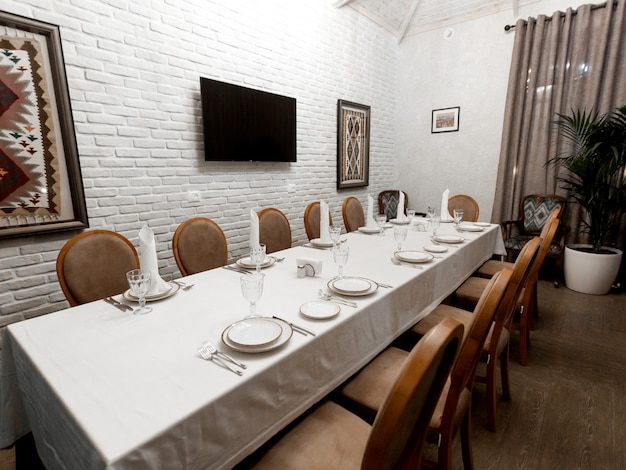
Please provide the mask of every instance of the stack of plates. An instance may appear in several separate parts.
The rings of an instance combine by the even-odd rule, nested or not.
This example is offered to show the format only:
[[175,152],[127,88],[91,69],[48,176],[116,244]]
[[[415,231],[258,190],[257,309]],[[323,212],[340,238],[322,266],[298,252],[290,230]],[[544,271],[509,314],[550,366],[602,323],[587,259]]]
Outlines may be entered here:
[[407,225],[412,221],[408,219],[404,220],[400,220],[396,218],[397,219],[392,219],[389,221],[391,224],[402,225]]
[[476,226],[485,228],[486,227],[490,227],[491,224],[486,222],[474,222],[475,227]]
[[324,240],[323,242],[321,238],[316,238],[309,241],[312,246],[325,248],[329,248],[333,246],[333,242],[331,241],[325,242]]
[[[147,294],[145,297],[146,301],[153,301],[162,300],[170,297],[176,293],[180,289],[180,285],[172,282],[168,282],[168,288],[162,292],[158,293],[151,294]],[[136,302],[140,299],[131,293],[130,289],[123,293],[123,297],[127,300],[134,302]]]
[[461,243],[465,240],[462,236],[452,235],[439,234],[434,236],[433,235],[433,240],[437,241],[435,242],[454,244]]
[[457,229],[461,231],[476,232],[481,232],[484,230],[483,227],[477,225],[473,223],[462,223],[457,226]]
[[411,263],[423,263],[431,261],[434,258],[432,254],[419,251],[398,251],[394,253],[395,258],[401,261]]
[[368,234],[375,234],[380,233],[380,228],[378,227],[369,227],[365,226],[363,227],[359,227],[358,230],[360,232]]
[[269,351],[277,348],[283,345],[290,339],[293,332],[291,326],[284,322],[273,318],[259,317],[254,317],[239,321],[228,326],[222,333],[222,341],[229,347],[235,350],[242,352],[256,353]]
[[[249,256],[240,259],[236,261],[236,264],[241,267],[247,269],[256,269],[256,265],[252,262]],[[275,258],[266,256],[265,260],[261,263],[260,267],[265,268],[271,266],[275,263]]]
[[336,293],[349,296],[361,296],[368,295],[374,292],[378,289],[378,284],[375,282],[365,278],[357,277],[343,277],[339,278],[335,278],[328,282],[328,287]]

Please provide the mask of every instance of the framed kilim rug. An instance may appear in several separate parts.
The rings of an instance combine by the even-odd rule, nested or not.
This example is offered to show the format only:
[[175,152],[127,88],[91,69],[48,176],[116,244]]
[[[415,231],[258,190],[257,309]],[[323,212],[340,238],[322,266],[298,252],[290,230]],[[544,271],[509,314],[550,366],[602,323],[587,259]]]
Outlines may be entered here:
[[88,226],[88,221],[78,155],[58,26],[40,22],[0,11],[0,238],[12,237],[41,232],[76,229]]
[[369,175],[370,107],[342,100],[338,100],[337,118],[338,122],[337,137],[337,189],[367,186]]

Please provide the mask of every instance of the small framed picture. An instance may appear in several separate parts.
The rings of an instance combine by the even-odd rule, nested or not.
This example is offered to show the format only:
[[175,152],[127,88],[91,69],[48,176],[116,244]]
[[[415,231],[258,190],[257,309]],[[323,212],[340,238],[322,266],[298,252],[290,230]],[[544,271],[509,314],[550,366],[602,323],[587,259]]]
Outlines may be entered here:
[[432,111],[432,124],[431,133],[454,132],[459,130],[459,121],[460,107],[452,107],[450,108],[437,109]]

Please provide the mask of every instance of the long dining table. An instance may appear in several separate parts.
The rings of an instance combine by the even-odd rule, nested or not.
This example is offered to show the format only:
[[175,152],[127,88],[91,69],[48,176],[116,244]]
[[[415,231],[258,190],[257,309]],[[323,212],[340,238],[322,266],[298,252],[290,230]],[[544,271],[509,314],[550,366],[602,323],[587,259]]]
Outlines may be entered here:
[[[280,347],[263,352],[247,353],[226,347],[221,337],[226,328],[248,314],[248,304],[241,292],[239,277],[247,275],[220,268],[179,279],[193,287],[151,304],[153,311],[143,316],[121,311],[105,301],[97,301],[9,325],[4,331],[0,367],[0,448],[32,430],[40,457],[48,469],[137,468],[163,469],[230,468],[238,463],[374,358],[382,350],[447,297],[488,258],[505,251],[499,226],[490,225],[480,232],[463,232],[463,243],[444,245],[448,249],[420,267],[391,263],[397,245],[391,228],[383,236],[354,232],[341,236],[351,251],[343,275],[363,277],[392,287],[373,286],[369,295],[349,297],[358,307],[340,306],[339,315],[317,321],[299,313],[302,304],[319,299],[318,293],[338,274],[331,251],[300,245],[274,254],[283,259],[264,269],[264,291],[257,305],[259,315],[276,316],[315,332],[315,336],[292,332]],[[206,340],[248,366],[241,376],[202,358],[197,349]],[[418,224],[410,229],[402,250],[421,250],[432,243],[431,234]],[[298,278],[296,260],[304,258],[322,262],[321,274]],[[457,234],[451,224],[442,224],[439,233]]]

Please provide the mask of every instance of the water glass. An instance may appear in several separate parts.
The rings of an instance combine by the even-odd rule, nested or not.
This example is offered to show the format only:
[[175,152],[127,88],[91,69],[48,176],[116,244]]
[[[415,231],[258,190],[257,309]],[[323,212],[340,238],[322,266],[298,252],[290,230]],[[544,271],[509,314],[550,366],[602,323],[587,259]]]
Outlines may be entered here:
[[266,256],[266,244],[259,244],[261,245],[251,247],[250,251],[250,255],[251,263],[255,265],[257,273],[260,273],[261,265],[265,260]]
[[339,226],[329,226],[329,232],[330,238],[334,245],[338,244],[340,239],[341,231],[341,227]]
[[427,209],[427,215],[428,219],[432,219],[436,214],[436,208],[433,206],[428,206]]
[[431,225],[433,236],[436,236],[440,225],[440,216],[433,216],[431,219]]
[[338,268],[338,276],[339,278],[343,277],[343,267],[347,262],[349,254],[349,247],[345,244],[338,244],[333,247],[332,251],[335,264],[337,264]]
[[464,212],[463,210],[459,209],[454,209],[453,211],[453,215],[456,227],[457,226],[458,227],[463,218]]
[[406,240],[408,230],[408,226],[404,225],[400,226],[396,225],[394,228],[394,237],[398,247],[398,251],[401,251],[402,247],[402,243]]
[[150,288],[151,282],[151,275],[150,271],[137,269],[127,272],[126,276],[130,289],[131,294],[138,299],[139,307],[133,310],[133,313],[139,315],[148,313],[152,311],[152,307],[147,307],[145,297]]
[[412,221],[415,216],[415,210],[411,209],[407,209],[407,216],[410,222],[412,222]]
[[378,225],[380,229],[379,235],[382,236],[384,235],[384,227],[387,221],[386,217],[383,213],[382,215],[376,215],[375,220]]
[[261,297],[263,291],[264,279],[265,275],[258,272],[257,273],[245,274],[240,277],[241,288],[243,295],[249,303],[250,307],[250,313],[244,318],[250,318],[260,316],[256,314],[256,304]]

